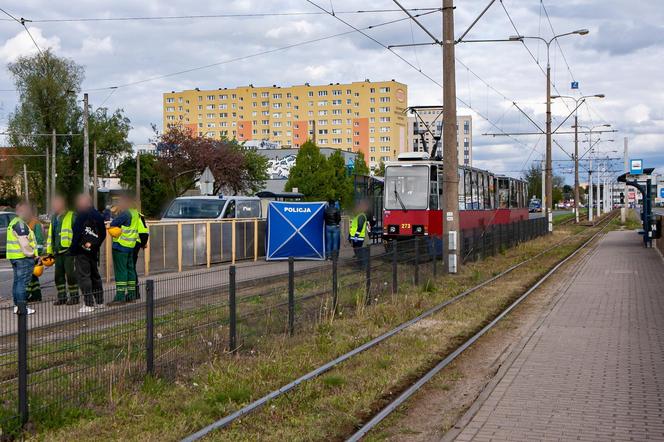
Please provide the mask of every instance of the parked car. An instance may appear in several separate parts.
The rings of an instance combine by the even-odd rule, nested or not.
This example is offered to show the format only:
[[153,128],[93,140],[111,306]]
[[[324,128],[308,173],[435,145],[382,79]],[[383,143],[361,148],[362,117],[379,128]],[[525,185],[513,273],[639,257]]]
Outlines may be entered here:
[[15,217],[15,212],[3,211],[0,214],[0,256],[4,257],[6,253],[6,246],[7,228],[12,219]]
[[256,197],[240,196],[221,196],[192,196],[180,197],[173,200],[162,217],[162,221],[185,221],[208,220],[237,219],[258,218],[263,218],[260,198]]
[[530,200],[528,208],[529,208],[529,213],[543,212],[542,211],[542,207],[541,200],[536,198],[534,198]]

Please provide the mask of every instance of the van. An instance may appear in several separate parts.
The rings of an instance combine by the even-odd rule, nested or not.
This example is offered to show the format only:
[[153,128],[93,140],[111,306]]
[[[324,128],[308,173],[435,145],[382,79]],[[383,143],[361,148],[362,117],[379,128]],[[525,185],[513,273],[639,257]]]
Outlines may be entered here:
[[259,218],[263,218],[260,198],[256,197],[242,196],[220,196],[187,196],[174,199],[164,213],[161,221],[186,221],[236,219]]

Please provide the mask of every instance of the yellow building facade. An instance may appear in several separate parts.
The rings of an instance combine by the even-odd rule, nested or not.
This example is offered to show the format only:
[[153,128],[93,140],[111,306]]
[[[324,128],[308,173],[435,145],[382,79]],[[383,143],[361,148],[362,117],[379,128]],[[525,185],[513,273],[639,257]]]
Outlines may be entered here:
[[395,159],[398,154],[407,150],[407,85],[394,81],[374,82],[367,81],[345,84],[312,85],[308,84],[286,87],[255,87],[221,88],[213,90],[195,90],[174,91],[163,94],[163,126],[165,130],[177,125],[187,127],[195,134],[219,139],[223,137],[244,142],[266,141],[283,148],[298,148],[309,139],[315,141],[318,146],[363,152],[369,165],[375,167],[379,162]]

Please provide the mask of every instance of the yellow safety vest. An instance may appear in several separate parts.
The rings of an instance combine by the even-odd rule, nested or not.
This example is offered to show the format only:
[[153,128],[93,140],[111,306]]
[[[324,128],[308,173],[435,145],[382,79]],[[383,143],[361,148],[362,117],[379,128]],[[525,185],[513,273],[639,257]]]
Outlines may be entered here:
[[132,223],[134,222],[134,218],[137,218],[137,232],[139,235],[138,240],[137,238],[137,243],[141,243],[140,236],[142,234],[149,234],[149,229],[145,223],[143,221],[143,215],[135,209],[131,209],[130,211],[132,215]]
[[[60,245],[61,249],[68,249],[71,245],[73,237],[73,211],[69,211],[65,213],[62,219],[62,223],[60,231]],[[53,254],[52,239],[53,236],[52,231],[53,222],[50,223],[48,232],[46,248],[48,254]]]
[[122,228],[121,229],[121,233],[119,237],[113,239],[113,241],[128,249],[133,249],[136,245],[139,238],[138,234],[139,224],[142,224],[138,215],[138,212],[130,208],[131,220],[129,227],[124,225],[118,227]]
[[[14,232],[13,227],[20,222],[24,222],[19,217],[15,217],[10,223],[7,228],[6,258],[11,260],[27,258],[27,257],[22,251],[17,237]],[[26,225],[29,232],[28,236],[29,244],[36,251],[36,242],[34,232]]]
[[364,240],[366,239],[368,220],[365,214],[362,213],[355,216],[351,221],[349,232],[352,240],[358,232],[359,217],[364,217],[365,221],[361,231],[359,233],[358,238]]

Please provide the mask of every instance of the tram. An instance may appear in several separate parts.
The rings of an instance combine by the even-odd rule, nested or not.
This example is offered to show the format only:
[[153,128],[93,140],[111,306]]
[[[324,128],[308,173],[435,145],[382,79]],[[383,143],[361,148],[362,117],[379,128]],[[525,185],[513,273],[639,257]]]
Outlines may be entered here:
[[[426,152],[402,153],[397,160],[385,164],[384,185],[383,236],[384,240],[405,239],[415,236],[442,237],[444,220],[442,194],[443,190],[443,162],[439,160],[432,160]],[[463,166],[458,168],[459,178],[459,207],[460,229],[485,228],[492,225],[507,224],[529,219],[527,193],[527,185],[525,181],[505,176],[496,175],[486,170]]]

